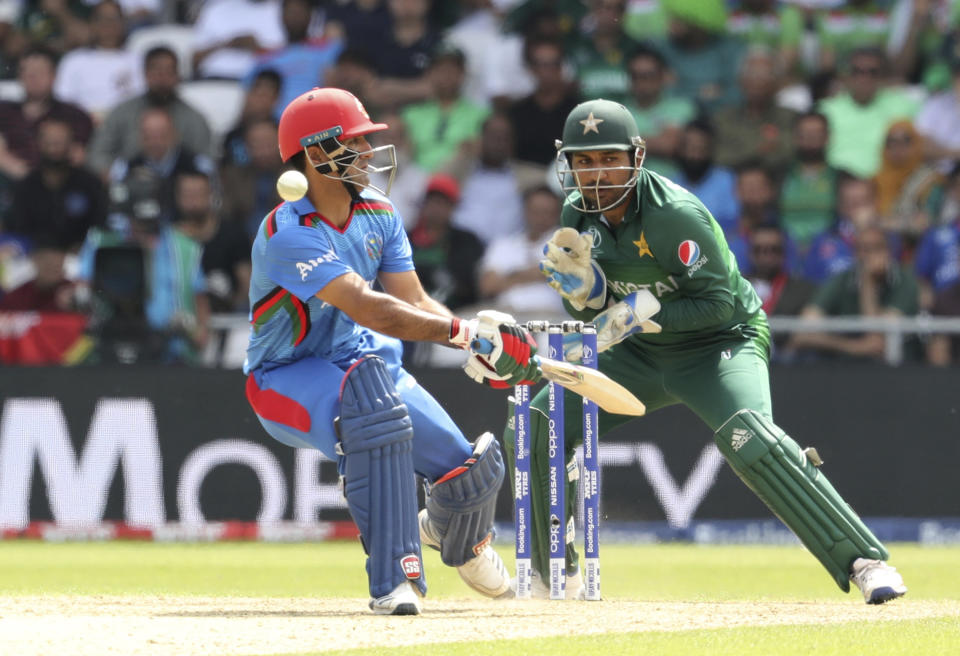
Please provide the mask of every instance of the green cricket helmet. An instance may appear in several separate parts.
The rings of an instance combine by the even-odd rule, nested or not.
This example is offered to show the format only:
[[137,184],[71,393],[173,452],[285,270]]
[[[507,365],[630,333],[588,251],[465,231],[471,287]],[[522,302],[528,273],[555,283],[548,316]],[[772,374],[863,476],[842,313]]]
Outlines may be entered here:
[[[623,104],[603,99],[597,99],[580,103],[569,114],[565,123],[561,140],[554,142],[557,148],[556,169],[560,184],[566,194],[579,190],[579,199],[571,202],[576,210],[587,212],[603,212],[622,204],[635,184],[645,156],[645,142],[640,136],[634,117]],[[595,182],[582,187],[578,176],[573,174],[571,154],[580,151],[609,151],[610,149],[633,152],[632,165],[628,166],[589,168],[577,168],[578,173],[598,173]],[[629,170],[633,172],[629,180],[621,185],[601,183],[602,171]],[[589,198],[598,198],[599,191],[606,189],[621,189],[622,193],[617,199],[601,207],[592,202]],[[588,194],[584,193],[585,188],[594,193]]]

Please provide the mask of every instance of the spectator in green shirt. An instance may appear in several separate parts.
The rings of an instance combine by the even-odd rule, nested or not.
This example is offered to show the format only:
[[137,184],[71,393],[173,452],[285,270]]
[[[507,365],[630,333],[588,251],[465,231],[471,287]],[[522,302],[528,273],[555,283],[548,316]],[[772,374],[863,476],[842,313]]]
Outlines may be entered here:
[[709,113],[721,107],[734,104],[739,98],[736,77],[743,51],[742,43],[726,34],[726,10],[722,0],[665,0],[664,5],[669,17],[669,37],[662,45],[663,54],[676,76],[673,92],[677,95],[692,99],[703,109]]
[[489,113],[488,109],[467,100],[461,95],[465,72],[465,58],[462,51],[446,48],[441,50],[433,60],[428,71],[428,77],[433,93],[433,98],[425,102],[409,106],[402,112],[404,125],[414,151],[414,162],[426,172],[435,172],[459,156],[472,159],[483,122]]
[[636,120],[639,133],[646,141],[646,152],[645,167],[672,178],[677,168],[669,161],[674,157],[683,125],[695,118],[696,108],[691,99],[670,95],[666,90],[670,76],[665,59],[656,49],[641,44],[629,57],[626,65],[630,80],[631,97],[625,104]]
[[[919,308],[917,279],[911,271],[899,265],[892,254],[886,233],[875,224],[860,229],[855,235],[855,266],[830,278],[818,291],[800,316],[815,319],[826,316],[842,316],[859,315],[867,317],[890,317],[915,315]],[[851,334],[811,333],[797,333],[791,341],[793,349],[813,349],[825,353],[859,359],[883,359],[885,350],[885,336],[881,333]]]
[[830,133],[827,118],[818,112],[809,112],[798,117],[792,131],[793,137],[794,160],[782,183],[780,199],[780,210],[781,224],[802,253],[806,253],[814,236],[827,230],[833,222],[836,201],[837,171],[826,162],[826,151]]
[[570,57],[582,96],[588,98],[603,98],[622,103],[629,97],[629,84],[624,65],[627,55],[636,47],[636,43],[623,30],[623,19],[627,0],[590,0],[590,12],[584,19],[585,33],[573,42]]
[[875,48],[864,48],[851,52],[844,82],[845,90],[821,101],[818,109],[829,119],[831,137],[826,158],[831,165],[860,177],[873,177],[880,165],[884,139],[889,125],[896,120],[904,118],[912,119],[919,110],[919,102],[900,89],[888,87],[884,84],[890,72],[884,52]]
[[742,61],[738,81],[741,91],[742,101],[735,105],[721,109],[713,116],[717,137],[716,161],[722,166],[737,167],[749,160],[760,160],[777,179],[781,178],[791,158],[791,130],[794,124],[796,113],[792,110],[777,106],[776,95],[779,87],[780,71],[775,52],[763,47],[757,47],[750,50]]

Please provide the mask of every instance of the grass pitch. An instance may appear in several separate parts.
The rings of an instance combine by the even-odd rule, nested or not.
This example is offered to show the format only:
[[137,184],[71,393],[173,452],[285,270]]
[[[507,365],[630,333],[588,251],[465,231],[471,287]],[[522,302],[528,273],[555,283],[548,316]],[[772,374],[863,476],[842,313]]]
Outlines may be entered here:
[[[441,565],[436,552],[424,553],[430,592],[421,618],[375,618],[366,609],[366,583],[360,546],[351,543],[297,544],[231,543],[186,545],[125,542],[48,544],[15,540],[0,544],[0,653],[145,654],[396,654],[400,656],[430,654],[659,654],[729,655],[810,654],[825,656],[856,654],[960,654],[960,547],[892,546],[893,562],[903,574],[910,589],[907,598],[882,607],[866,607],[857,591],[844,596],[810,555],[798,547],[712,547],[685,545],[604,545],[602,552],[603,603],[491,602],[470,594],[454,571]],[[502,551],[511,568],[512,554]]]

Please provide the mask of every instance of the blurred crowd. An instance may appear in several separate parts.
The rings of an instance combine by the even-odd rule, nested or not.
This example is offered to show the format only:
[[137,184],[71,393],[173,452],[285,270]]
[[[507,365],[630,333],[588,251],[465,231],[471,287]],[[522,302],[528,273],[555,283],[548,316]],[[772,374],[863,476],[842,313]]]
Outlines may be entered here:
[[[579,100],[600,97],[621,101],[632,111],[648,147],[645,166],[694,191],[712,212],[770,316],[960,316],[960,0],[226,0],[0,0],[0,312],[82,313],[94,346],[71,353],[71,361],[195,362],[209,340],[211,314],[247,314],[251,242],[263,216],[280,202],[274,184],[283,167],[277,147],[277,118],[287,102],[315,85],[351,90],[389,130],[375,136],[396,146],[399,166],[391,194],[408,230],[419,275],[430,294],[454,309],[477,305],[505,310],[523,318],[558,315],[563,308],[536,268],[542,246],[558,225],[562,201],[554,171],[555,146],[567,113]],[[776,358],[883,358],[883,334],[794,333],[776,338]],[[932,335],[911,344],[911,357],[940,365],[960,362],[960,346],[948,335]]]

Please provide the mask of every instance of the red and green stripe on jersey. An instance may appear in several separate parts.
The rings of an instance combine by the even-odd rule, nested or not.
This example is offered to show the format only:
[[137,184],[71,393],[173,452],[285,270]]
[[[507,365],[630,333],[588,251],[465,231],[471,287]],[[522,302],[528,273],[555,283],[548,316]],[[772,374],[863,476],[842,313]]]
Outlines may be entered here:
[[280,310],[286,311],[292,323],[293,331],[292,345],[297,346],[303,341],[310,329],[310,315],[308,305],[282,287],[277,286],[255,303],[252,309],[252,323],[256,332]]
[[[283,204],[276,206],[268,215],[264,223],[264,235],[268,239],[274,236],[278,229],[277,212]],[[316,219],[318,215],[311,213],[299,217],[299,225],[311,227],[316,225]]]

